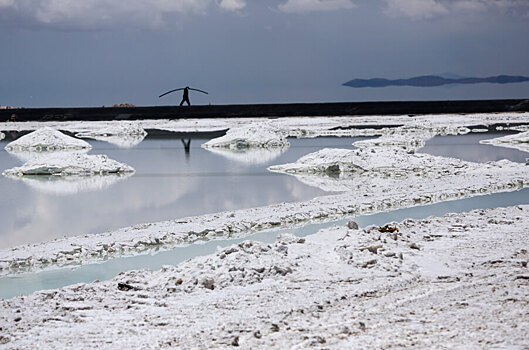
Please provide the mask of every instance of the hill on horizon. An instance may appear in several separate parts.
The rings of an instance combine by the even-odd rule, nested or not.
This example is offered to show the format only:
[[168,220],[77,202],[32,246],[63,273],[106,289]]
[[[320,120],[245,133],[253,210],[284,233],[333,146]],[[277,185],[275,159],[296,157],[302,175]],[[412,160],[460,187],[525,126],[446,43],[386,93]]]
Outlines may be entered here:
[[517,83],[529,81],[529,77],[521,76],[515,76],[503,75],[481,78],[470,77],[456,78],[448,78],[435,75],[427,75],[423,76],[419,76],[406,79],[397,79],[393,80],[381,78],[367,79],[353,79],[341,85],[357,88],[374,87],[402,86],[425,87],[433,87],[452,84],[470,84],[487,83],[502,84]]

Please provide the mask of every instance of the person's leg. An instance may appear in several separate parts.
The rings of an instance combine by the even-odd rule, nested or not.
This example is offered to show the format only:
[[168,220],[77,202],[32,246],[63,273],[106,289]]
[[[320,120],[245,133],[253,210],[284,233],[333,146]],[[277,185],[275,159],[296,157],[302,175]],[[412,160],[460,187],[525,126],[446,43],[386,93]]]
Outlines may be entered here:
[[183,98],[180,104],[180,106],[182,106],[186,100],[187,99]]

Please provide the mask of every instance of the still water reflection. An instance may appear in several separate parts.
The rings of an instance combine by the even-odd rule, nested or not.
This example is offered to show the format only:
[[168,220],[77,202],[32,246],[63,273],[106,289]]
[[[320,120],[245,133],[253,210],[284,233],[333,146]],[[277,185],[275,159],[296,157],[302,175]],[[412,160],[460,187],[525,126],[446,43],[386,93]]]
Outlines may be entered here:
[[[0,235],[0,249],[26,243],[42,242],[59,237],[103,232],[139,223],[151,222],[237,209],[262,206],[275,203],[307,200],[325,193],[321,190],[302,184],[293,177],[268,172],[266,168],[270,165],[296,161],[299,157],[326,147],[353,148],[352,143],[359,139],[343,138],[292,139],[290,148],[271,157],[267,153],[256,162],[259,155],[254,154],[245,161],[245,156],[226,157],[203,149],[199,146],[209,139],[205,138],[183,139],[166,135],[162,138],[153,134],[131,149],[101,141],[86,139],[94,148],[88,154],[105,154],[110,158],[132,166],[137,172],[129,178],[106,177],[84,181],[48,181],[44,179],[27,178],[15,180],[0,176],[0,220],[2,224]],[[1,140],[0,145],[0,171],[22,164],[21,160],[2,149],[12,140]]]

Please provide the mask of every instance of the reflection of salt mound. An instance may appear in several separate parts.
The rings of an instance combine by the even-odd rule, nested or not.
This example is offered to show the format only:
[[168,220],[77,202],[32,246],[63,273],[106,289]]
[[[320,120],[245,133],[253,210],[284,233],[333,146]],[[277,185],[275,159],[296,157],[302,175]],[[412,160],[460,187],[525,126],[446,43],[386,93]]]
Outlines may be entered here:
[[287,148],[257,148],[241,149],[219,148],[207,148],[207,150],[211,152],[222,156],[228,159],[243,163],[260,164],[268,163],[275,159],[283,153]]
[[112,125],[112,127],[108,126],[91,130],[80,132],[76,134],[77,137],[94,139],[100,141],[104,141],[115,145],[121,148],[131,148],[142,142],[148,132],[136,125],[126,124],[121,123],[121,124]]
[[498,138],[485,140],[481,140],[480,143],[484,144],[488,144],[496,146],[516,149],[525,152],[529,152],[529,131],[525,131],[517,134],[504,136]]
[[9,152],[31,151],[29,152],[38,151],[73,150],[90,149],[91,145],[84,141],[66,135],[55,129],[48,127],[44,127],[22,137],[8,144],[5,148]]
[[268,123],[264,123],[256,123],[235,128],[230,129],[224,136],[211,140],[201,146],[205,148],[214,147],[234,149],[260,148],[285,148],[290,146],[284,134],[277,128]]
[[52,154],[48,157],[44,157],[30,160],[20,167],[9,169],[3,172],[3,176],[43,175],[78,175],[82,176],[124,173],[134,172],[133,168],[127,165],[108,158],[104,155],[89,155],[78,153],[66,154],[62,153],[60,154]]
[[129,173],[121,174],[96,175],[92,176],[58,176],[54,175],[46,176],[34,176],[30,175],[17,178],[32,188],[42,193],[58,195],[68,195],[101,190],[106,188],[121,180],[125,179],[132,175],[130,171]]

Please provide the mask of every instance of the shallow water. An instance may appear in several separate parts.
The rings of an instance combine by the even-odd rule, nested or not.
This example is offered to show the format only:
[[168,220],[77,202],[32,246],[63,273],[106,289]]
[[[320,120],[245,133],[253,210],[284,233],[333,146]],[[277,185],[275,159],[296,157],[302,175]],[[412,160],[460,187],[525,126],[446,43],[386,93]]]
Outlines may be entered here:
[[111,279],[121,272],[137,269],[159,269],[164,265],[174,265],[191,258],[214,253],[218,248],[235,244],[248,239],[266,242],[273,242],[280,233],[290,233],[300,236],[305,236],[315,233],[321,229],[337,225],[344,226],[351,218],[358,223],[361,228],[371,225],[381,225],[394,221],[401,221],[407,218],[422,219],[431,216],[438,216],[453,212],[459,213],[477,209],[504,207],[521,204],[529,204],[529,188],[517,191],[493,194],[423,206],[409,208],[369,215],[345,218],[340,220],[314,224],[309,224],[295,228],[260,232],[243,238],[206,241],[153,254],[111,259],[105,262],[33,273],[25,273],[13,276],[0,277],[0,298],[9,298],[19,295],[26,295],[39,290],[59,288],[70,284],[91,282],[95,280],[107,280]]
[[[223,211],[263,206],[283,202],[303,201],[325,194],[322,190],[305,185],[290,176],[270,172],[265,169],[270,165],[296,161],[299,157],[326,147],[353,148],[352,143],[361,138],[342,138],[290,139],[291,147],[283,153],[259,153],[250,159],[230,158],[203,149],[199,146],[208,140],[204,138],[191,139],[190,153],[186,153],[180,138],[170,138],[167,134],[164,138],[147,138],[135,147],[126,149],[105,142],[86,139],[94,148],[88,154],[105,154],[110,158],[130,165],[136,169],[136,174],[126,178],[110,177],[116,182],[102,185],[103,189],[83,191],[82,185],[70,184],[32,178],[16,180],[0,176],[0,220],[2,224],[0,235],[0,249],[27,243],[47,241],[59,237],[104,232],[135,224],[160,221]],[[0,141],[0,172],[23,163],[3,149],[8,141]]]

